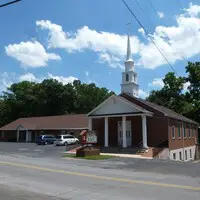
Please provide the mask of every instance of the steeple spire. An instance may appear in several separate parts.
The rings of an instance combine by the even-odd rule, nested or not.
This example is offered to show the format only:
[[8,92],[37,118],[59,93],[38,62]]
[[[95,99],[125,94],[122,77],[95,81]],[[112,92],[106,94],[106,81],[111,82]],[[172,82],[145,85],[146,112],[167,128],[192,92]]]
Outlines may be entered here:
[[127,55],[126,60],[124,64],[125,64],[125,70],[126,71],[122,72],[122,77],[121,92],[123,93],[127,93],[133,96],[138,96],[139,90],[139,85],[137,83],[137,74],[134,70],[134,61],[132,59],[131,49],[130,34],[128,34],[127,43]]
[[130,39],[130,35],[128,35],[127,44],[127,61],[130,60],[132,60],[131,48]]

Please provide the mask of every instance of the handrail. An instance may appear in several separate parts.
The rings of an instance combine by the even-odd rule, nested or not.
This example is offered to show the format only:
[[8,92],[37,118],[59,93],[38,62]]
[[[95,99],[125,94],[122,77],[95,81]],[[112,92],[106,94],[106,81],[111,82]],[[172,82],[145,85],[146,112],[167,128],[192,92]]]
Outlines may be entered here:
[[153,157],[156,158],[165,150],[169,148],[164,147]]
[[138,145],[140,147],[144,146],[143,145],[143,140],[141,140]]

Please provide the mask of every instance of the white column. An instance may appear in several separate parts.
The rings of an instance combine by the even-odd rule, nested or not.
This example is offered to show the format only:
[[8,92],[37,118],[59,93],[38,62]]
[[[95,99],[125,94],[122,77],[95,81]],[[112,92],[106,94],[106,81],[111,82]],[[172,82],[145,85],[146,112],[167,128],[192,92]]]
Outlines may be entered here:
[[108,117],[105,117],[105,125],[104,138],[104,146],[107,147],[108,147],[108,140],[109,142],[108,133]]
[[17,129],[17,143],[19,140],[19,131],[21,130]]
[[126,116],[122,116],[122,127],[123,141],[123,148],[126,148],[127,147],[126,138]]
[[148,148],[147,143],[147,126],[146,115],[142,115],[142,134],[143,144],[143,148]]
[[92,130],[92,118],[89,118],[88,122],[88,126],[89,130]]

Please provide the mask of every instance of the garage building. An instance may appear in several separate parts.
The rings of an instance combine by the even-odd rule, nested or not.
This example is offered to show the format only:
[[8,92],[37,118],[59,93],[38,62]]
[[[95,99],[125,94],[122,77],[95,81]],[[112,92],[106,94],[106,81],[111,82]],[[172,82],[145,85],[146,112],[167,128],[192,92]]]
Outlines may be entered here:
[[44,134],[58,135],[59,134],[65,134],[69,133],[75,135],[79,134],[82,130],[87,130],[88,128],[88,120],[86,115],[82,114],[77,114],[79,115],[64,115],[54,116],[40,117],[20,118],[0,128],[0,141],[15,142],[34,142],[37,136]]

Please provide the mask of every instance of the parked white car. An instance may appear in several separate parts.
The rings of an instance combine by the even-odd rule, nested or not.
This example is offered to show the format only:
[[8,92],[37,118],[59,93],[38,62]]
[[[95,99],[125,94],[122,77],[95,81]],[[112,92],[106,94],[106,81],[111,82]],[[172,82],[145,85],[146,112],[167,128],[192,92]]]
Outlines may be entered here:
[[78,138],[75,137],[69,134],[65,134],[67,135],[60,135],[56,136],[56,139],[54,143],[56,146],[63,145],[74,144],[78,144],[79,142]]

